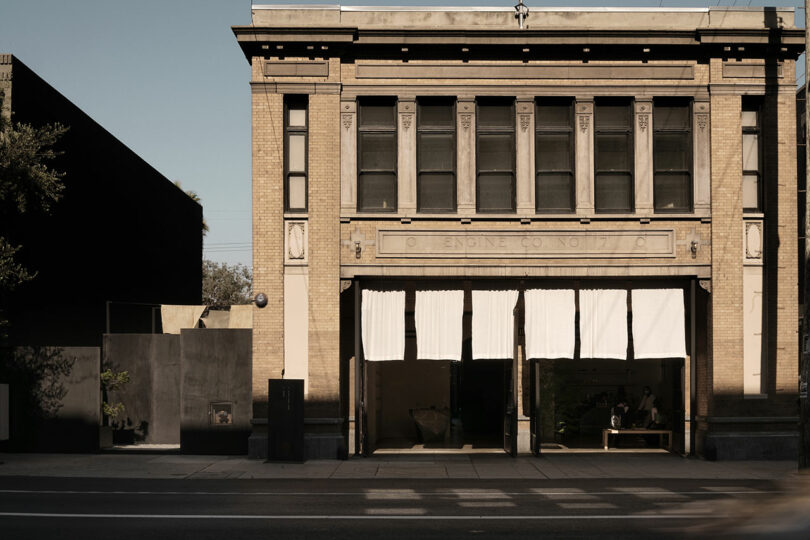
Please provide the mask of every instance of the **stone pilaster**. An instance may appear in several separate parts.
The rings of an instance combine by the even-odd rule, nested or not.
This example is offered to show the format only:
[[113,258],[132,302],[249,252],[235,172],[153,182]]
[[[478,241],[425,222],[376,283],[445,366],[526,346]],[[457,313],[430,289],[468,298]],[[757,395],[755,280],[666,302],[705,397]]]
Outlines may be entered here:
[[517,214],[522,215],[531,215],[535,213],[535,160],[533,138],[534,140],[534,99],[518,99],[516,105],[516,159],[516,196]]
[[647,215],[653,212],[653,108],[651,98],[637,98],[634,103],[634,148],[635,152],[634,163],[635,212],[640,215]]
[[693,108],[693,120],[692,124],[693,136],[693,183],[694,209],[696,214],[709,214],[711,210],[711,144],[710,101],[695,101]]
[[341,101],[340,106],[340,201],[341,213],[355,213],[357,204],[357,102],[353,99],[349,101]]
[[584,99],[578,98],[576,102],[575,142],[576,154],[575,164],[576,168],[576,211],[578,215],[592,215],[594,211],[594,107],[593,99]]
[[476,109],[474,100],[470,99],[460,98],[457,104],[457,152],[458,174],[457,197],[458,212],[462,215],[471,215],[475,213],[476,205],[476,141],[475,132],[476,128],[475,113]]
[[416,104],[414,100],[400,99],[397,104],[398,122],[398,132],[397,136],[398,146],[398,196],[397,207],[399,215],[411,215],[416,212]]

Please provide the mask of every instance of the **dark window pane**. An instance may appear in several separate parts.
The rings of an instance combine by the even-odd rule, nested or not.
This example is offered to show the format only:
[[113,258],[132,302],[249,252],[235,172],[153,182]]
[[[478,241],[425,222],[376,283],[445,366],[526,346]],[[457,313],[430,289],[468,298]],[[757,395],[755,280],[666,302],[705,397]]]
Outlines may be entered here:
[[512,200],[514,176],[511,174],[483,173],[478,176],[478,206],[479,210],[488,211],[499,211],[510,212],[514,210]]
[[420,133],[418,137],[419,170],[435,170],[452,171],[454,168],[456,148],[454,138],[452,134],[432,134]]
[[691,124],[690,120],[689,107],[685,106],[664,106],[656,105],[654,109],[653,120],[654,118],[654,129],[688,130]]
[[656,211],[680,211],[687,212],[691,210],[691,176],[688,174],[656,174],[654,180],[654,202]]
[[369,211],[396,211],[396,197],[397,193],[396,176],[391,173],[361,173],[358,178],[358,206],[360,210]]
[[482,171],[491,170],[512,171],[514,166],[513,154],[514,150],[514,143],[512,134],[479,134],[478,141],[478,169]]
[[418,189],[419,211],[451,211],[455,210],[455,186],[454,175],[451,173],[421,173],[418,178]]
[[569,173],[539,173],[536,178],[536,210],[544,212],[569,212],[573,210],[573,187],[574,181],[573,176]]
[[562,134],[548,134],[538,133],[536,137],[536,166],[537,170],[571,170],[571,155],[572,147],[570,134],[566,133]]
[[630,134],[596,134],[596,169],[604,171],[611,170],[631,170],[631,166],[629,153],[630,145]]
[[553,105],[539,103],[536,108],[536,117],[535,124],[537,129],[552,128],[570,128],[571,122],[571,109],[570,105]]
[[598,104],[595,109],[595,120],[597,129],[614,128],[628,128],[631,126],[630,117],[630,107],[626,104]]
[[478,116],[477,121],[480,128],[492,127],[507,128],[514,128],[515,120],[511,105],[480,105],[478,108]]
[[455,116],[453,106],[449,104],[419,103],[418,117],[419,127],[442,128],[453,129],[455,125]]
[[396,142],[394,133],[361,133],[359,134],[360,142],[360,161],[359,168],[362,170],[395,170],[396,166]]
[[396,125],[395,120],[395,108],[393,104],[361,103],[359,110],[359,125],[361,128],[366,127],[393,127]]
[[595,205],[597,211],[618,212],[628,212],[632,211],[633,205],[633,200],[632,177],[628,174],[609,174],[603,173],[597,175],[595,179]]
[[691,168],[689,163],[691,155],[690,149],[691,143],[691,138],[688,133],[656,133],[654,137],[654,166],[657,171],[664,170],[688,170]]

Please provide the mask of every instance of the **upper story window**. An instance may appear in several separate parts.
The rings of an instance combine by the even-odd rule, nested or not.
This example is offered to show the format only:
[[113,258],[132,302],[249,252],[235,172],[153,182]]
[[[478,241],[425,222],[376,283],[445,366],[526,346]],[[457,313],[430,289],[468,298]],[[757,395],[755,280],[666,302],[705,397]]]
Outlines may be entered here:
[[762,177],[762,167],[761,106],[759,100],[744,100],[741,114],[742,134],[742,200],[744,212],[763,212]]
[[575,211],[574,141],[573,116],[573,99],[553,99],[545,98],[537,101],[535,119],[535,204],[537,213],[566,213]]
[[284,199],[285,211],[294,212],[306,212],[308,204],[307,188],[308,182],[308,143],[308,117],[307,110],[308,100],[307,96],[287,95],[284,100]]
[[682,100],[678,101],[661,99],[655,101],[653,115],[654,207],[656,212],[692,212],[692,141],[691,110],[690,103]]
[[456,208],[456,145],[455,128],[456,124],[455,103],[452,98],[425,98],[419,100],[417,106],[417,207],[420,212],[454,212]]
[[595,103],[595,175],[594,179],[595,209],[598,212],[628,213],[634,211],[634,191],[633,186],[634,158],[632,101],[628,99],[611,99],[599,99]]
[[357,138],[358,152],[358,169],[357,210],[363,212],[397,212],[397,141],[396,102],[394,98],[361,98],[358,103],[358,134]]
[[516,178],[515,151],[515,122],[514,99],[481,99],[477,104],[476,138],[477,160],[476,204],[479,212],[506,213],[515,211]]

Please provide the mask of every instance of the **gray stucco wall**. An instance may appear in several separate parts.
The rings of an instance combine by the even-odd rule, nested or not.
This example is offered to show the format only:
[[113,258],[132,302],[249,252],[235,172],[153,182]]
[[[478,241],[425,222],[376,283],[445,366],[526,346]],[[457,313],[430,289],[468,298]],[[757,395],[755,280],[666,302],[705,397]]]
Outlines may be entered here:
[[[245,329],[184,329],[181,333],[181,451],[187,453],[222,453],[247,454],[247,442],[251,431],[252,383],[252,331]],[[232,409],[232,425],[213,425],[209,413],[212,402],[225,402],[230,404]]]
[[131,381],[110,395],[111,401],[124,403],[125,411],[118,420],[123,420],[124,427],[136,429],[136,441],[163,444],[177,444],[179,440],[180,392],[180,336],[167,334],[105,334],[104,339],[104,366],[108,365],[115,371],[128,371]]

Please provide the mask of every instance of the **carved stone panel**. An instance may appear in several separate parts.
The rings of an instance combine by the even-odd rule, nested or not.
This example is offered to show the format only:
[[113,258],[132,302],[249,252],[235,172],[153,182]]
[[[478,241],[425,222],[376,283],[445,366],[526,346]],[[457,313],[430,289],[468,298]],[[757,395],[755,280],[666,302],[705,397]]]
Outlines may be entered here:
[[413,258],[608,258],[675,257],[675,236],[673,230],[644,230],[636,231],[620,230],[573,231],[557,230],[540,231],[500,230],[480,231],[414,230],[378,230],[377,257]]
[[291,220],[285,222],[285,264],[306,264],[308,258],[307,247],[308,237],[307,222],[302,220]]
[[760,221],[745,221],[745,236],[744,240],[745,250],[745,259],[748,261],[760,261],[761,263],[763,252],[763,223]]

